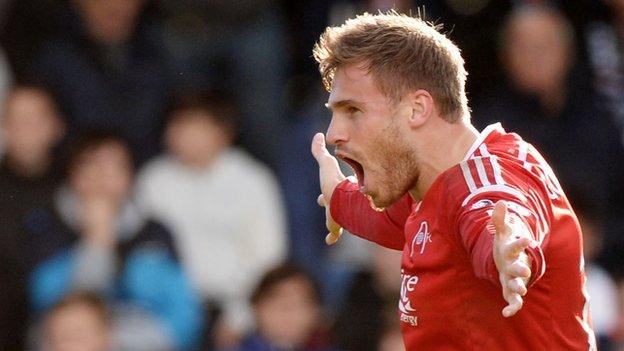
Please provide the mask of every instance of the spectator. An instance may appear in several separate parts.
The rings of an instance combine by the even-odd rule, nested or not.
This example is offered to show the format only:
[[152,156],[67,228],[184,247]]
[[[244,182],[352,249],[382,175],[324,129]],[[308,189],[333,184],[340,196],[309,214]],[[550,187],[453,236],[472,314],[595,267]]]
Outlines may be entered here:
[[397,334],[400,338],[400,330],[396,316],[396,302],[399,296],[399,288],[401,284],[401,274],[400,269],[401,252],[377,246],[372,246],[372,262],[371,266],[360,271],[356,276],[347,292],[345,305],[337,316],[335,325],[333,327],[333,335],[339,348],[346,351],[367,351],[386,350],[396,344]]
[[587,56],[593,79],[593,85],[597,93],[600,104],[610,113],[619,130],[622,142],[624,145],[624,51],[620,43],[623,38],[621,29],[624,25],[624,0],[605,0],[602,2],[609,7],[610,17],[608,21],[595,21],[587,25],[584,31],[587,50]]
[[618,296],[617,286],[611,275],[595,260],[601,251],[603,244],[603,225],[595,214],[595,210],[589,205],[585,195],[579,192],[569,191],[570,200],[577,215],[582,229],[583,237],[583,250],[585,261],[585,268],[587,279],[587,290],[591,298],[590,305],[593,327],[598,342],[598,346],[602,351],[616,350],[614,340],[619,321],[623,316],[619,315]]
[[91,351],[113,351],[113,345],[112,330],[109,311],[106,305],[97,295],[84,293],[69,294],[53,306],[46,314],[43,324],[43,339],[39,349],[43,351],[70,351],[74,350]]
[[251,158],[247,153],[232,145],[234,126],[231,112],[221,99],[208,97],[188,97],[181,100],[172,110],[166,130],[167,153],[150,162],[141,173],[137,184],[139,204],[147,214],[164,222],[172,229],[181,250],[181,260],[206,302],[220,309],[224,313],[214,327],[216,346],[232,345],[251,324],[251,311],[247,301],[254,284],[266,269],[281,261],[286,256],[285,218],[279,188],[273,175],[267,167]]
[[321,310],[320,293],[311,277],[304,271],[289,264],[283,264],[267,272],[255,289],[251,298],[256,318],[256,331],[247,336],[240,346],[235,350],[240,351],[297,351],[328,350],[318,338],[321,324]]
[[67,117],[69,137],[73,137],[85,131],[96,129],[117,129],[128,139],[136,162],[140,164],[158,151],[161,134],[161,119],[173,85],[166,56],[158,37],[143,13],[147,0],[113,0],[109,1],[87,0],[70,0],[71,8],[63,12],[66,16],[64,26],[57,38],[44,43],[33,64],[32,75],[57,92],[63,110]]
[[[609,17],[605,20],[592,21],[585,29],[586,53],[591,70],[593,87],[597,92],[597,105],[608,113],[617,128],[613,128],[619,133],[621,145],[624,145],[624,50],[622,43],[624,37],[622,29],[624,25],[624,0],[606,0],[602,3],[607,6]],[[624,249],[624,168],[621,161],[624,155],[610,165],[618,174],[614,175],[610,187],[611,191],[609,213],[610,218],[605,233],[605,250],[600,260],[606,268],[620,279],[624,278],[624,257],[621,253]]]
[[482,127],[496,120],[500,120],[508,131],[519,133],[540,150],[555,170],[564,188],[575,188],[592,197],[588,199],[602,214],[606,213],[611,181],[617,168],[620,146],[609,119],[596,105],[591,89],[585,80],[581,67],[573,65],[575,59],[573,32],[567,20],[555,9],[538,5],[526,5],[513,11],[507,19],[501,35],[500,55],[508,74],[508,82],[490,93],[489,97],[476,106],[475,115],[476,124]]
[[[142,312],[143,330],[133,330],[131,344],[123,349],[136,350],[135,346],[154,342],[152,335],[167,336],[177,350],[185,350],[195,345],[199,335],[202,321],[201,306],[177,261],[173,241],[167,229],[151,219],[141,216],[129,198],[133,175],[129,151],[126,144],[112,133],[93,132],[76,141],[69,153],[68,170],[68,184],[59,190],[52,210],[40,212],[29,229],[33,243],[33,255],[38,262],[30,278],[31,303],[38,312],[46,309],[72,291],[87,290],[98,292],[117,305],[130,305],[137,314]],[[160,350],[162,346],[151,348]]]
[[48,206],[51,201],[57,178],[54,171],[53,148],[63,136],[63,127],[54,101],[48,92],[36,86],[19,85],[12,88],[4,103],[1,123],[2,135],[5,152],[0,161],[0,217],[2,221],[0,228],[0,286],[4,287],[0,291],[0,349],[5,350],[21,349],[21,342],[24,336],[25,322],[28,318],[26,290],[26,276],[29,269],[29,247],[25,228],[31,215],[40,208]]
[[286,105],[284,89],[290,66],[290,58],[285,28],[285,20],[277,0],[245,0],[236,2],[219,0],[184,0],[184,6],[180,6],[180,1],[163,0],[162,4],[168,16],[165,26],[168,45],[178,60],[179,70],[191,86],[201,90],[223,89],[233,98],[240,111],[240,142],[249,152],[271,166],[277,163],[281,146],[279,137],[283,134],[283,127],[286,121]]

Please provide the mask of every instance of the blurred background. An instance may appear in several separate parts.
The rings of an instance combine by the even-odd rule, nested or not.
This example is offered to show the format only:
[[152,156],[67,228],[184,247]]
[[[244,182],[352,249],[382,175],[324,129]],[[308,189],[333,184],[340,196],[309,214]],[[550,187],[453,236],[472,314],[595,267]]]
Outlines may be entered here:
[[418,13],[443,26],[443,31],[461,48],[470,74],[467,89],[474,123],[479,129],[498,121],[538,147],[555,170],[582,223],[592,315],[601,350],[624,350],[624,0],[513,1],[493,0],[321,0],[311,1],[237,0],[0,0],[0,349],[65,351],[158,350],[403,350],[395,309],[400,283],[400,254],[345,236],[336,247],[325,247],[324,211],[315,204],[319,191],[317,166],[308,149],[313,133],[326,130],[330,117],[323,104],[327,100],[310,50],[324,28],[365,11],[390,10]]

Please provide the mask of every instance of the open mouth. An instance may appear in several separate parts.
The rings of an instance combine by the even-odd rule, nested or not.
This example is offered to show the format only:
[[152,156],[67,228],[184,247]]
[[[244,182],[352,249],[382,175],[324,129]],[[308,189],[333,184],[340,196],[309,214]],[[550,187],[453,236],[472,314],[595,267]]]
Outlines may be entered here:
[[347,163],[352,169],[356,176],[359,184],[361,186],[363,186],[364,180],[364,170],[362,165],[358,162],[350,158],[342,156],[340,159]]

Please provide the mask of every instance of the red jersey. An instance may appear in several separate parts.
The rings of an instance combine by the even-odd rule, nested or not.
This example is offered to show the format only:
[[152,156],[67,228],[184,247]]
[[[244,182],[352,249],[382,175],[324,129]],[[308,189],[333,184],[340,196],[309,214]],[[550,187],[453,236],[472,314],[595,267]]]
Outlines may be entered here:
[[[463,161],[439,175],[421,201],[416,204],[408,195],[381,213],[373,210],[368,201],[358,190],[358,185],[348,181],[341,182],[331,197],[331,212],[334,219],[351,233],[390,248],[403,251],[401,292],[398,311],[405,344],[408,350],[595,350],[595,338],[590,326],[588,300],[586,292],[581,232],[577,219],[549,166],[535,149],[515,134],[505,132],[498,123],[485,128]],[[523,221],[539,245],[527,250],[532,272],[522,310],[505,319],[500,312],[506,306],[493,256],[493,227],[490,220],[493,207],[498,200],[505,200],[510,214]]]

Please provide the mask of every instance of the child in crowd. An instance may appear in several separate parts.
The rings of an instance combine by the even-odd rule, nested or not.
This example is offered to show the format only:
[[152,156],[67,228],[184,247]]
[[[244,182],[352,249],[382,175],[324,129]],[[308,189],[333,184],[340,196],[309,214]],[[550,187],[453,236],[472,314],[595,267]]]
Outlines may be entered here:
[[321,303],[318,288],[310,276],[304,271],[295,266],[284,264],[269,271],[260,282],[254,291],[251,299],[255,313],[256,325],[256,331],[248,336],[236,350],[241,351],[297,351],[328,350],[320,336],[319,332],[321,328]]
[[46,314],[43,321],[42,340],[39,350],[46,351],[113,351],[112,329],[109,310],[102,299],[95,294],[78,292],[68,295],[54,305]]
[[283,260],[286,255],[287,243],[285,228],[285,216],[279,187],[274,176],[267,167],[233,144],[235,136],[235,122],[231,107],[221,98],[214,96],[187,96],[180,99],[170,113],[166,129],[166,153],[147,164],[138,177],[137,186],[137,202],[145,213],[170,227],[180,250],[181,261],[210,310],[220,310],[222,313],[210,313],[210,319],[216,319],[212,326],[211,339],[215,347],[228,347],[236,344],[252,324],[252,315],[248,300],[252,288],[267,269]]
[[45,310],[71,292],[85,290],[97,292],[114,306],[121,306],[127,323],[121,349],[126,350],[166,350],[170,349],[187,350],[197,345],[202,325],[201,305],[177,260],[177,254],[171,236],[166,228],[148,217],[142,216],[130,199],[133,176],[132,161],[127,144],[114,134],[103,132],[92,132],[75,141],[69,151],[67,184],[57,192],[53,208],[38,212],[29,231],[33,244],[31,252],[36,264],[30,276],[31,305],[38,311]]

